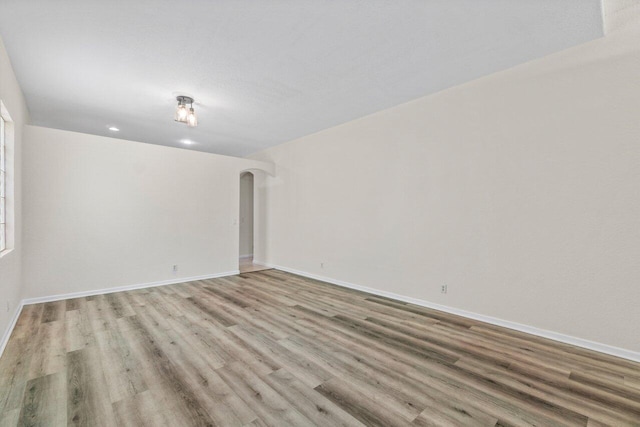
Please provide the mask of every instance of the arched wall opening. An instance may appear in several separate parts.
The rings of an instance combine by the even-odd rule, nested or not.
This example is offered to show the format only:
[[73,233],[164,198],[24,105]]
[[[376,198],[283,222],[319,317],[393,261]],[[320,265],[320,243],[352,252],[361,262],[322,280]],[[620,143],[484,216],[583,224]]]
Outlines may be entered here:
[[240,192],[239,223],[239,259],[241,264],[244,262],[252,262],[254,253],[254,175],[250,172],[244,172],[240,174]]
[[257,161],[254,166],[239,171],[238,180],[238,216],[234,223],[238,225],[238,241],[237,252],[239,269],[241,273],[268,269],[265,265],[267,261],[267,241],[266,241],[268,222],[266,205],[267,193],[266,181],[269,176],[275,176],[275,165]]

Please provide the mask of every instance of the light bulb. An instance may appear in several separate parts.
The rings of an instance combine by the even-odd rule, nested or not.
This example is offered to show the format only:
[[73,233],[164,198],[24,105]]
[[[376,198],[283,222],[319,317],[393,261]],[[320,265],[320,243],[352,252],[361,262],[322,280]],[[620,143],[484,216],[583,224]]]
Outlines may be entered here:
[[178,122],[187,122],[188,111],[187,110],[186,105],[182,104],[179,104],[176,110],[175,116],[174,120]]
[[186,121],[188,126],[193,127],[197,126],[197,118],[195,112],[193,108],[190,108]]

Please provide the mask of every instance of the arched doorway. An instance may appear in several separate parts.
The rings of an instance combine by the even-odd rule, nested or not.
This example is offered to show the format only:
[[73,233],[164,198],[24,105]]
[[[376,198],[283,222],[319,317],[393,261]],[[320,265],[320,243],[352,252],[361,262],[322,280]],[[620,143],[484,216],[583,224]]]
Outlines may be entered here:
[[255,234],[255,214],[256,210],[254,190],[255,186],[255,177],[253,173],[248,171],[243,171],[240,175],[239,210],[239,270],[241,273],[261,270],[268,268],[254,262]]
[[254,210],[253,204],[254,198],[254,175],[250,172],[245,172],[240,175],[240,200],[239,223],[239,257],[242,263],[243,260],[253,260],[254,235],[254,226],[253,222]]

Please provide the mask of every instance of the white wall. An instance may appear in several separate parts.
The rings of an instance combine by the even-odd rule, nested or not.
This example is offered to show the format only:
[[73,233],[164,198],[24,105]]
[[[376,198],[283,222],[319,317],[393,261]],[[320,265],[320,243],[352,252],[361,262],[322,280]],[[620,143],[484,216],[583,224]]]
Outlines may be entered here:
[[[261,152],[251,158],[274,162],[278,165],[278,177],[268,178],[259,194],[266,193],[266,223],[259,231],[267,235],[254,256],[260,260],[313,274],[520,323],[634,351],[640,351],[640,61],[640,27],[636,25],[596,41]],[[440,285],[448,284],[449,294],[440,294]]]
[[626,27],[636,25],[640,17],[640,0],[602,0],[603,25],[605,34],[608,34],[613,31],[617,31]]
[[[269,167],[262,162],[32,126],[27,126],[24,153],[25,270],[24,277],[27,298],[46,296],[235,271],[238,267],[238,250],[239,175],[242,170],[257,167]],[[171,268],[178,264],[178,272],[174,275]]]
[[239,221],[240,229],[239,242],[240,248],[239,253],[240,257],[245,257],[253,255],[253,242],[254,238],[253,234],[254,222],[254,210],[253,206],[254,202],[253,191],[254,183],[253,174],[249,173],[241,174],[240,181],[240,216]]
[[0,100],[4,105],[13,122],[8,124],[6,133],[9,139],[14,140],[8,148],[8,171],[9,179],[7,191],[9,213],[7,220],[10,235],[8,248],[13,250],[0,256],[0,339],[6,330],[19,305],[22,295],[21,282],[22,260],[22,205],[21,201],[23,125],[28,122],[28,113],[22,93],[12,69],[11,64],[1,39],[0,40]]

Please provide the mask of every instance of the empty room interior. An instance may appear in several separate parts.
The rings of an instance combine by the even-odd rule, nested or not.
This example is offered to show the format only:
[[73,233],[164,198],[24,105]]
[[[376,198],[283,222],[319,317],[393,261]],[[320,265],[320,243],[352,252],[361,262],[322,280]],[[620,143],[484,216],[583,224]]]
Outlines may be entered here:
[[0,426],[640,426],[640,0],[186,0],[180,1],[0,0]]

